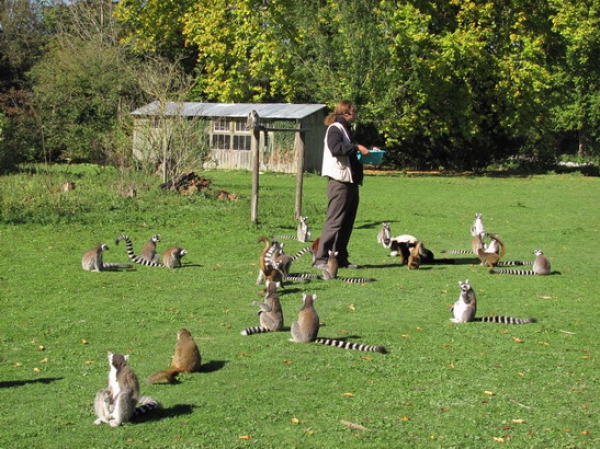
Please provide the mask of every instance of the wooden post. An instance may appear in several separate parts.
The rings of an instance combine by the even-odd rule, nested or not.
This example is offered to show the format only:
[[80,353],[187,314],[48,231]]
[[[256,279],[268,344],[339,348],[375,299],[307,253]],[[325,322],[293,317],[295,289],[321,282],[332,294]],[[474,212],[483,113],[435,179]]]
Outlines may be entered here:
[[260,149],[260,127],[255,125],[252,129],[251,149],[252,161],[252,187],[251,210],[251,220],[253,224],[258,224],[258,210],[259,188],[259,178],[260,156],[259,147]]
[[305,154],[305,137],[304,133],[300,131],[301,124],[298,124],[298,129],[295,140],[296,167],[297,171],[295,205],[294,213],[295,219],[299,219],[302,214],[303,183],[304,164]]

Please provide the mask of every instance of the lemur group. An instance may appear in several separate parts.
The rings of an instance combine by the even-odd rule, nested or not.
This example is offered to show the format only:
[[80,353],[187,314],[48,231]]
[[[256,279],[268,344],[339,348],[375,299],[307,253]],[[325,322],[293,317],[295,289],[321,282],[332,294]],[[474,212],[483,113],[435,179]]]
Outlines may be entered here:
[[[287,282],[307,282],[314,279],[335,280],[353,284],[362,284],[375,281],[369,278],[339,276],[335,248],[329,252],[327,263],[315,266],[315,260],[319,239],[291,256],[285,253],[283,240],[295,240],[301,242],[312,242],[307,217],[300,217],[296,236],[260,237],[256,242],[262,244],[259,260],[259,272],[256,285],[264,284],[263,301],[252,301],[258,307],[259,325],[244,329],[239,333],[244,336],[283,330],[284,322],[283,311],[278,291]],[[140,395],[139,381],[128,363],[129,356],[108,352],[109,367],[108,387],[98,391],[94,403],[94,408],[97,418],[93,424],[105,423],[115,427],[161,406],[154,398]],[[535,259],[531,261],[513,261],[501,260],[506,253],[504,244],[497,235],[486,231],[481,213],[476,213],[470,231],[472,238],[470,250],[446,250],[441,253],[456,254],[470,254],[476,256],[482,266],[488,268],[491,274],[526,275],[552,275],[550,263],[541,249],[534,250]],[[315,306],[316,294],[303,294],[303,303],[296,321],[291,324],[291,341],[301,343],[314,343],[346,349],[384,353],[388,351],[384,346],[370,345],[329,338],[318,338],[320,322]],[[436,259],[432,251],[428,250],[420,240],[412,235],[404,234],[393,237],[389,222],[385,221],[377,235],[377,243],[381,245],[410,270],[417,270],[423,264],[451,264],[456,261],[451,258]],[[189,330],[181,329],[177,334],[177,341],[170,369],[158,372],[148,378],[147,383],[176,383],[178,374],[196,372],[201,369],[201,354]],[[161,235],[155,234],[143,245],[140,255],[135,254],[131,239],[126,235],[117,236],[116,242],[125,241],[129,261],[145,266],[175,269],[181,266],[181,259],[188,252],[180,247],[170,247],[164,253],[161,261],[156,249]],[[458,281],[460,296],[451,309],[453,323],[480,322],[493,322],[507,324],[523,324],[536,322],[535,318],[516,318],[509,316],[496,316],[476,317],[477,302],[475,292],[469,281]],[[133,268],[133,264],[103,263],[103,252],[110,248],[104,242],[83,254],[82,269],[95,272],[110,271]],[[291,272],[292,263],[307,254],[312,254],[313,264],[322,274]],[[532,269],[497,268],[503,266],[528,266]]]

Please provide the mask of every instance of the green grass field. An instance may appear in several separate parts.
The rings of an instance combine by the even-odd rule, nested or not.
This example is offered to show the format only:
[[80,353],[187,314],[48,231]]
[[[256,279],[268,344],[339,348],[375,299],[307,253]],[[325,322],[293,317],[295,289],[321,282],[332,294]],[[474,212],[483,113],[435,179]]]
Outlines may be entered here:
[[[259,244],[258,237],[295,233],[293,175],[264,174],[260,177],[259,227],[250,224],[251,174],[244,172],[206,172],[214,187],[240,195],[240,201],[220,201],[207,194],[184,196],[158,189],[159,180],[137,174],[127,176],[138,185],[137,199],[119,196],[120,175],[112,169],[89,166],[61,167],[40,174],[24,173],[0,178],[0,289],[1,307],[0,349],[0,448],[194,448],[503,447],[533,448],[600,447],[599,401],[600,279],[600,179],[571,174],[524,177],[367,176],[361,192],[361,205],[350,248],[352,261],[367,267],[360,270],[341,270],[340,275],[376,278],[373,284],[351,285],[336,281],[288,284],[280,293],[287,331],[243,337],[238,332],[259,322],[256,313]],[[410,272],[375,241],[382,221],[390,221],[393,234],[415,234],[440,258],[442,249],[469,249],[471,238],[469,230],[476,212],[482,212],[487,231],[499,234],[507,246],[506,260],[533,260],[532,250],[541,247],[553,264],[554,276],[492,276],[469,255],[457,255],[455,264],[426,265]],[[163,408],[123,427],[94,426],[93,395],[107,384],[107,351],[129,354],[143,393],[158,399]],[[127,263],[126,248],[113,242],[123,232],[130,236],[137,251],[152,234],[161,233],[160,253],[173,244],[189,250],[180,270],[139,266],[133,271],[92,273],[81,270],[81,254],[103,241],[110,246],[104,261]],[[289,328],[301,306],[303,293],[317,293],[316,307],[322,320],[319,336],[387,346],[386,355],[289,342]],[[190,328],[203,355],[204,372],[182,375],[177,385],[146,385],[146,377],[168,367],[180,328]],[[478,316],[495,314],[538,318],[535,324],[515,326],[486,323],[452,324],[449,307],[459,296],[458,281],[470,280],[478,296]],[[315,237],[321,231],[326,205],[325,180],[315,175],[306,175],[303,208]],[[315,272],[307,256],[294,263],[294,272]],[[77,188],[65,195],[58,188],[65,179],[75,180]],[[291,254],[305,245],[289,240],[284,248]]]

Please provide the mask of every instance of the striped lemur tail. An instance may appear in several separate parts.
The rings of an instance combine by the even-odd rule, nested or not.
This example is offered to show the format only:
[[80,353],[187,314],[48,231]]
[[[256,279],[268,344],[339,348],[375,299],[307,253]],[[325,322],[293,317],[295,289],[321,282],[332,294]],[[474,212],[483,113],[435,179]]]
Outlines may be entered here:
[[368,345],[363,344],[359,343],[347,342],[343,340],[336,339],[322,338],[318,338],[314,341],[316,343],[328,346],[338,347],[343,349],[376,352],[386,354],[387,350],[384,346]]
[[126,246],[128,257],[132,262],[146,266],[159,267],[165,266],[162,264],[149,261],[144,258],[140,256],[135,254],[132,243],[131,239],[126,235],[120,235],[116,240],[116,244],[118,245],[120,241],[124,240],[126,242]]
[[536,275],[536,274],[533,270],[529,270],[507,269],[501,269],[493,268],[489,270],[490,275],[491,274],[501,274],[522,275]]
[[153,410],[159,409],[161,407],[158,401],[151,397],[147,396],[142,396],[139,400],[137,405],[134,411],[134,417],[137,417],[147,413]]
[[521,324],[534,323],[538,321],[534,318],[518,318],[507,316],[489,316],[485,317],[476,318],[472,321],[478,322],[476,321],[483,322],[491,322],[503,324]]

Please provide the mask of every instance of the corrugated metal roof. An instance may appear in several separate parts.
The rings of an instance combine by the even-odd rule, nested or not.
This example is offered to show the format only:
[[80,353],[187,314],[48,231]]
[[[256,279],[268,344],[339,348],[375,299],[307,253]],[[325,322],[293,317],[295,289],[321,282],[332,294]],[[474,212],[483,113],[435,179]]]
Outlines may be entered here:
[[[283,103],[257,104],[238,103],[234,104],[222,103],[202,103],[188,102],[182,103],[170,102],[166,104],[165,115],[179,115],[201,117],[234,117],[245,118],[252,110],[256,110],[261,118],[270,119],[301,119],[309,115],[326,107],[324,104],[287,104]],[[146,116],[159,115],[163,113],[161,109],[160,102],[156,101],[132,112],[131,115]]]

